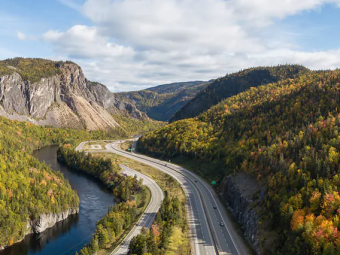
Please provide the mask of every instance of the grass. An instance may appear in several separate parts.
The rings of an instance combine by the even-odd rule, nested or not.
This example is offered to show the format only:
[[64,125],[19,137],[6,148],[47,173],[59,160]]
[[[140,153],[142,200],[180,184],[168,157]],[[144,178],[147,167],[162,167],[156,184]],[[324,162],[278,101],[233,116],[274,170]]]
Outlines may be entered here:
[[118,145],[118,146],[121,150],[128,151],[129,148],[131,150],[133,142],[131,141],[127,141],[125,142]]
[[143,163],[141,163],[132,159],[121,156],[116,154],[110,153],[102,153],[103,157],[111,158],[113,161],[126,166],[144,174],[156,181],[162,190],[167,192],[170,197],[178,197],[181,203],[185,203],[186,200],[185,195],[180,185],[174,178],[159,170]]
[[[143,174],[155,180],[162,190],[167,193],[170,197],[177,197],[183,205],[186,203],[186,198],[183,190],[179,183],[172,177],[161,171],[157,169],[145,164],[123,156],[111,153],[101,153],[102,156],[111,159],[115,162],[122,164]],[[186,215],[184,212],[183,219],[185,225],[184,227],[174,226],[172,232],[173,230],[170,240],[169,249],[166,254],[171,255],[180,255],[189,254],[191,249],[190,245]],[[106,253],[98,253],[98,255],[103,255]],[[110,249],[112,252],[113,248]]]
[[107,145],[107,142],[101,141],[97,141],[99,142],[91,142],[87,143],[84,145],[82,150],[92,151],[96,151],[96,149],[92,149],[91,145],[100,145],[101,147],[101,149],[105,149],[105,145]]

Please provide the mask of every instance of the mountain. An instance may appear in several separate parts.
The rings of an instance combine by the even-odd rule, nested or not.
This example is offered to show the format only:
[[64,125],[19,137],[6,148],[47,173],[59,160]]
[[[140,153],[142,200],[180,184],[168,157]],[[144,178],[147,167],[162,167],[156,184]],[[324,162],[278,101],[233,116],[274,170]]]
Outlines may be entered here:
[[173,83],[169,84],[161,85],[143,90],[139,91],[127,92],[116,94],[131,100],[135,103],[137,108],[141,111],[145,112],[150,118],[162,121],[168,121],[173,115],[177,111],[187,102],[191,99],[200,91],[210,84],[211,81],[207,82],[199,81],[192,81],[194,82],[189,82]]
[[[340,70],[334,71],[310,71],[294,79],[288,79],[250,89],[224,100],[195,118],[182,120],[172,123],[161,129],[144,135],[140,140],[138,150],[151,155],[175,160],[184,157],[197,163],[194,170],[209,180],[218,180],[219,185],[218,189],[238,221],[242,224],[245,233],[252,233],[247,238],[254,248],[260,254],[340,254],[340,237],[338,233],[340,226],[339,214],[340,202],[340,131]],[[210,167],[219,162],[219,168]]]
[[225,77],[217,79],[199,93],[176,112],[170,120],[172,122],[187,118],[195,117],[207,110],[214,105],[215,105],[222,100],[246,90],[252,87],[258,87],[258,86],[276,82],[289,78],[293,78],[300,74],[308,71],[308,69],[302,66],[296,65],[281,65],[274,67],[260,67],[247,69],[239,72],[227,75]]
[[122,127],[115,118],[121,115],[137,120],[152,122],[144,113],[140,112],[130,100],[112,93],[103,85],[99,83],[88,81],[85,77],[80,67],[76,64],[68,61],[64,62],[58,62],[41,59],[32,59],[16,58],[0,61],[0,114],[10,119],[27,121],[40,125],[51,125],[55,127],[66,127],[78,129],[97,130],[106,130]]

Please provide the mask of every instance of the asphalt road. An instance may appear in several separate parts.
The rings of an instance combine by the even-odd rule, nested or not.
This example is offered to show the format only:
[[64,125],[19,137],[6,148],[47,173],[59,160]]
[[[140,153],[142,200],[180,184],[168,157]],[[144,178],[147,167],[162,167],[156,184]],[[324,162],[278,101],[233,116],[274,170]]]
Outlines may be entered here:
[[123,170],[122,173],[126,174],[130,176],[134,176],[137,175],[138,179],[143,179],[143,184],[149,188],[151,192],[151,199],[149,204],[145,210],[143,214],[137,223],[121,243],[121,244],[114,249],[111,254],[115,254],[120,255],[127,254],[129,245],[133,237],[141,233],[143,227],[147,228],[151,227],[157,213],[159,209],[164,198],[163,192],[156,182],[152,179],[147,176],[127,167],[123,165],[120,165]]
[[[128,152],[118,149],[118,144],[126,140],[115,141],[105,146],[107,152],[111,152],[142,162],[158,169],[168,174],[176,179],[181,185],[185,193],[187,200],[187,214],[193,253],[199,255],[205,254],[209,255],[217,254],[224,255],[228,254],[239,255],[247,255],[249,252],[242,238],[238,235],[230,218],[227,214],[224,207],[212,187],[199,177],[193,173],[177,165],[142,155]],[[77,150],[81,150],[86,141],[77,146]],[[134,141],[132,149],[136,149],[136,144]],[[223,221],[223,226],[220,225]]]
[[[118,148],[118,144],[123,141],[116,141],[106,146],[107,151],[122,155],[144,163],[154,167],[174,177],[182,186],[187,198],[187,205],[188,221],[191,232],[191,238],[193,245],[193,253],[198,255],[205,254],[227,254],[244,255],[249,254],[248,250],[241,237],[237,234],[231,221],[217,195],[211,187],[206,182],[196,175],[189,171],[177,165],[169,163],[142,155],[123,151]],[[220,226],[222,221],[225,226]],[[135,142],[132,147],[135,148]]]

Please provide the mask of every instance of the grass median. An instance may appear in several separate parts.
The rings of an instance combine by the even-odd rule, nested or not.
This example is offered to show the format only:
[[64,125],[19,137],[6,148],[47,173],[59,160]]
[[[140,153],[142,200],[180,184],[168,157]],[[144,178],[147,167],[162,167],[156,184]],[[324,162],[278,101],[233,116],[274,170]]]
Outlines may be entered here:
[[[174,178],[159,170],[146,164],[139,162],[129,158],[112,153],[103,152],[99,154],[105,158],[109,158],[116,163],[124,165],[141,173],[153,179],[167,195],[171,198],[177,197],[183,206],[184,206],[186,202],[186,198],[182,188],[178,182]],[[183,255],[190,254],[190,245],[188,233],[187,219],[183,218],[184,225],[182,224],[175,225],[172,229],[171,235],[169,239],[169,244],[166,250],[166,255]],[[184,212],[183,217],[187,217]]]

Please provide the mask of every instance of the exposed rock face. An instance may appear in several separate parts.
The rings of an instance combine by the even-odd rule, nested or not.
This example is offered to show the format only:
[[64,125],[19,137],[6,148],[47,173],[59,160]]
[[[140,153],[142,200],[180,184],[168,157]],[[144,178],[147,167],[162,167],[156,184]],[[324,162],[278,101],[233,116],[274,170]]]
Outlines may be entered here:
[[74,214],[79,213],[79,209],[70,209],[65,212],[63,212],[56,214],[45,214],[41,215],[36,219],[32,222],[29,222],[29,233],[40,233],[53,226],[58,222],[64,220],[70,215]]
[[4,115],[8,118],[23,121],[29,121],[35,124],[44,125],[52,125],[56,127],[68,127],[91,130],[116,128],[120,125],[112,118],[112,114],[120,114],[122,110],[129,112],[131,117],[138,118],[143,118],[144,116],[129,100],[117,97],[113,94],[103,85],[87,81],[80,67],[75,64],[67,62],[59,65],[61,73],[47,78],[42,78],[39,82],[33,83],[23,80],[19,74],[15,72],[9,75],[0,76],[0,115]]
[[[33,221],[27,221],[25,234],[22,239],[17,241],[17,242],[21,242],[25,237],[27,235],[33,233],[39,234],[43,232],[47,229],[53,227],[56,223],[61,221],[67,219],[68,216],[79,213],[79,208],[71,208],[67,210],[67,211],[55,214],[49,213],[51,214],[43,214]],[[3,250],[5,247],[0,246],[0,250]]]
[[224,202],[228,205],[228,208],[236,218],[241,225],[244,232],[244,236],[251,245],[257,254],[261,254],[260,249],[260,242],[258,222],[259,221],[258,216],[256,210],[252,209],[251,204],[254,202],[251,198],[255,192],[259,189],[259,185],[255,181],[245,174],[241,173],[235,176],[228,176],[223,180],[222,187],[222,194]]
[[114,94],[109,91],[107,87],[99,83],[92,82],[88,82],[88,87],[90,91],[94,96],[96,102],[112,114],[116,114],[122,111],[127,111],[128,115],[132,117],[138,119],[148,118],[146,114],[142,112],[141,112],[137,109],[135,104],[132,101],[117,94]]

